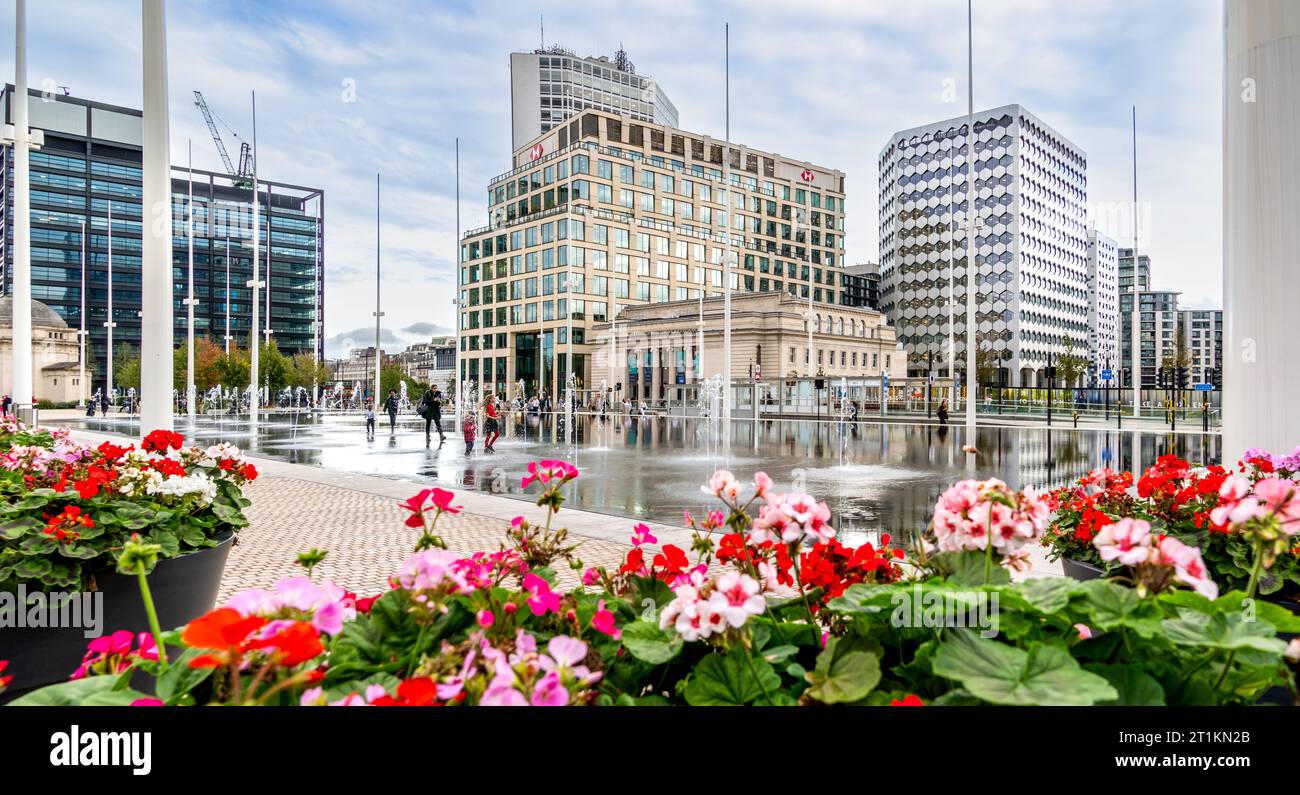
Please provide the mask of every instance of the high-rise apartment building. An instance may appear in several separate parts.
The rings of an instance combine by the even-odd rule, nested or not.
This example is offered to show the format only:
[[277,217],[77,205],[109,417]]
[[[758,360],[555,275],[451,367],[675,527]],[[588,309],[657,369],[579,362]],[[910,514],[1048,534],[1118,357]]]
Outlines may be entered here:
[[[1147,290],[1139,293],[1139,354],[1141,374],[1140,387],[1146,389],[1153,389],[1158,385],[1157,372],[1166,367],[1165,360],[1174,358],[1180,323],[1180,314],[1178,308],[1178,292],[1163,290]],[[1134,294],[1121,292],[1119,296],[1121,327],[1122,384],[1126,389],[1132,385],[1131,364],[1132,351],[1131,314]]]
[[[967,120],[964,116],[897,132],[879,157],[881,303],[911,358],[910,375],[926,373],[931,358],[936,372],[947,372],[950,312],[959,372],[965,357],[966,221],[973,214],[980,224],[976,231],[977,342],[1006,372],[1008,386],[1044,385],[1049,355],[1064,353],[1066,335],[1080,348],[1088,338],[1089,294],[1087,220],[1087,162],[1084,152],[1047,124],[1019,105],[1008,105],[975,114],[973,157],[966,152]],[[974,160],[976,189],[974,213],[967,212],[967,175],[970,161]],[[951,308],[948,283],[950,268],[953,276]]]
[[1208,310],[1192,309],[1179,311],[1190,384],[1212,384],[1217,388],[1221,383],[1223,360],[1223,310]]
[[[1133,249],[1129,247],[1120,247],[1118,251],[1118,287],[1121,294],[1131,292],[1133,288]],[[1141,254],[1138,258],[1138,267],[1137,274],[1139,291],[1152,290],[1151,277],[1151,261],[1149,255]]]
[[[836,304],[844,259],[844,174],[836,170],[733,144],[729,154],[731,208],[726,203],[724,143],[701,135],[590,109],[515,149],[511,169],[487,185],[487,225],[462,235],[459,281],[461,376],[513,396],[519,379],[530,392],[561,393],[567,355],[572,352],[575,377],[584,384],[590,380],[591,325],[613,321],[626,306],[692,300],[723,294],[728,242],[733,255],[730,288],[737,291],[785,291],[818,304]],[[684,352],[692,363],[699,351]]]
[[880,306],[880,267],[878,263],[867,262],[846,267],[841,277],[840,303],[845,306],[862,307],[879,310]]
[[512,53],[510,57],[512,117],[512,146],[516,150],[586,109],[605,111],[639,121],[674,127],[679,127],[678,111],[654,78],[638,73],[621,48],[613,57],[580,57],[563,47],[553,46],[528,53]]
[[1115,385],[1114,380],[1107,384],[1101,381],[1102,370],[1109,368],[1113,371],[1120,366],[1119,325],[1118,249],[1116,241],[1090,227],[1088,231],[1088,274],[1089,278],[1088,351],[1089,367],[1086,381],[1091,386]]
[[[75,330],[81,323],[83,242],[89,356],[96,362],[94,387],[102,386],[106,375],[109,268],[109,212],[111,204],[113,347],[139,351],[140,333],[142,229],[148,221],[142,207],[142,111],[31,90],[30,126],[44,130],[43,148],[30,154],[32,297],[53,309]],[[267,317],[272,337],[284,354],[321,354],[320,333],[324,309],[323,191],[260,179],[259,242],[260,278],[271,287],[260,292],[262,328],[255,335],[264,340]],[[195,169],[193,173],[195,334],[224,346],[229,306],[229,333],[235,346],[248,347],[251,321],[252,225],[251,186],[236,177]],[[173,266],[175,345],[186,339],[189,243],[186,220],[192,175],[186,167],[172,166]],[[12,289],[13,181],[12,146],[0,152],[7,177],[2,202],[5,236],[0,287],[6,295]],[[6,86],[1,99],[4,120],[12,123],[11,86]]]

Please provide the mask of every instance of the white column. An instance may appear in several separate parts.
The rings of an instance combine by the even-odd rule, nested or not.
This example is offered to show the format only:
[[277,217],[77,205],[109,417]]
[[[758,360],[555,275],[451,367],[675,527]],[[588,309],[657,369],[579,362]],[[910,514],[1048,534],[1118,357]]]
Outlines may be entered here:
[[1233,464],[1246,449],[1258,447],[1285,454],[1300,444],[1300,412],[1296,411],[1295,397],[1300,391],[1300,336],[1295,331],[1295,285],[1300,275],[1300,224],[1300,156],[1295,145],[1300,139],[1300,0],[1227,0],[1225,10],[1224,183],[1224,390],[1223,461]]
[[87,307],[87,300],[86,293],[88,277],[88,266],[86,253],[87,245],[86,237],[87,231],[87,223],[83,220],[80,225],[81,229],[81,273],[79,319],[79,372],[78,407],[84,409],[88,392],[85,369],[86,355],[86,344],[88,332],[86,315]]
[[140,396],[141,414],[140,431],[143,436],[154,429],[173,429],[172,391],[173,385],[173,328],[172,227],[165,11],[163,0],[142,0],[143,62],[143,201],[146,228],[142,237],[141,389]]
[[195,362],[194,315],[196,300],[194,296],[194,245],[193,241],[194,231],[193,215],[194,211],[192,157],[192,142],[188,142],[189,163],[187,216],[187,247],[188,253],[187,296],[184,302],[187,308],[187,368],[186,391],[187,415],[192,422],[196,415]]
[[15,86],[13,94],[14,141],[14,218],[12,371],[14,412],[18,414],[18,407],[32,405],[34,398],[31,299],[29,125],[26,50],[26,0],[16,0],[15,33]]
[[252,92],[252,115],[253,145],[252,150],[253,172],[252,176],[251,213],[252,255],[251,259],[252,277],[245,287],[251,288],[251,315],[248,342],[250,350],[250,383],[249,387],[250,409],[250,426],[255,434],[260,416],[260,373],[259,362],[260,292],[259,237],[260,233],[259,208],[259,193],[257,169],[256,114],[255,92]]

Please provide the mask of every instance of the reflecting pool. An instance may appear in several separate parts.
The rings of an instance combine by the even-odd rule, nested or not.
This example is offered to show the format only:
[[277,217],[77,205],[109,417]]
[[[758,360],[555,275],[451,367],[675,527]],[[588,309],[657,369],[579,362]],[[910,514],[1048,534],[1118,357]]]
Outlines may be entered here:
[[[728,426],[710,419],[580,415],[575,421],[576,443],[564,444],[563,417],[508,415],[495,453],[483,453],[481,436],[472,455],[466,456],[462,438],[445,417],[446,441],[425,446],[422,419],[400,418],[396,432],[390,434],[386,417],[380,417],[375,439],[368,440],[359,415],[266,414],[254,435],[246,418],[207,416],[198,418],[192,435],[199,444],[227,440],[256,454],[295,463],[533,499],[519,490],[519,477],[530,460],[564,457],[583,472],[567,496],[572,507],[681,526],[686,509],[698,514],[714,505],[699,489],[713,471],[725,467],[747,482],[755,471],[766,471],[780,490],[800,488],[826,501],[834,511],[836,527],[850,534],[898,533],[923,528],[938,494],[952,482],[966,476],[964,427],[885,422],[734,421]],[[1173,452],[1196,465],[1220,462],[1220,438],[1217,434],[1132,432],[990,426],[977,428],[975,478],[998,477],[1015,488],[1060,486],[1099,466],[1130,470],[1150,466],[1158,456]],[[94,418],[60,423],[91,430],[136,433],[134,419]],[[177,418],[177,431],[187,431],[185,418]]]

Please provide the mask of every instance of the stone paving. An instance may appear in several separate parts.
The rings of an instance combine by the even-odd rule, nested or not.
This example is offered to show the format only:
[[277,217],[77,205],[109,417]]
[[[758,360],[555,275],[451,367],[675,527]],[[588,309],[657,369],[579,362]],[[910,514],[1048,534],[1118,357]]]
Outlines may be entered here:
[[[253,502],[247,513],[251,525],[239,534],[237,544],[233,547],[220,593],[222,601],[238,590],[251,587],[269,587],[282,578],[303,573],[295,561],[299,553],[315,547],[327,550],[327,558],[316,570],[318,576],[364,596],[387,589],[387,579],[411,553],[419,531],[403,524],[409,512],[399,506],[397,499],[340,486],[268,472],[248,487],[245,495]],[[496,517],[462,513],[442,515],[436,528],[450,550],[466,554],[499,549],[509,522]],[[581,545],[576,553],[586,565],[604,565],[616,570],[630,546],[593,538],[577,538]],[[557,564],[557,575],[566,588],[577,585],[579,574]],[[511,500],[517,513],[541,517],[541,510]],[[406,488],[412,495],[420,488],[412,483]]]

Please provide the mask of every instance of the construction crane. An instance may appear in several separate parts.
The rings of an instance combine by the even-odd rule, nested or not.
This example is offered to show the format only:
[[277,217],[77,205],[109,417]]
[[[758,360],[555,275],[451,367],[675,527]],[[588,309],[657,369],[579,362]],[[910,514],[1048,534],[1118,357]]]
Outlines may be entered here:
[[[217,121],[200,91],[194,90],[194,94],[196,107],[201,111],[226,170],[235,180],[235,184],[246,187],[252,184],[253,165],[251,148],[249,143],[241,140],[238,169],[233,165],[215,121]],[[239,136],[222,120],[223,126],[238,140]]]

